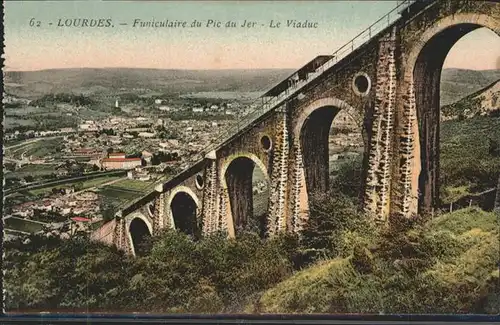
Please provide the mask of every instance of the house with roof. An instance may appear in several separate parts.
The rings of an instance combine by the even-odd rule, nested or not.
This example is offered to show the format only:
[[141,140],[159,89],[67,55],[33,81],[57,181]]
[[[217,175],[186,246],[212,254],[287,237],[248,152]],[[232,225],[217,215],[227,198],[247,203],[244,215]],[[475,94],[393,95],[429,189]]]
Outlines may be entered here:
[[101,165],[105,170],[112,169],[132,169],[138,167],[142,165],[142,158],[126,158],[125,153],[110,153],[107,158],[103,158],[101,161]]

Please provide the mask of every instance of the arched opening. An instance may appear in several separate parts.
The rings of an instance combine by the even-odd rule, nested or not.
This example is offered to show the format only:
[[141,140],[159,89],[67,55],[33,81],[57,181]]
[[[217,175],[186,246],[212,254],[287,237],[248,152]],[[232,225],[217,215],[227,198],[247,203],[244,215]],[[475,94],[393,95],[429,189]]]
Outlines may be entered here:
[[[418,178],[418,213],[428,214],[448,206],[452,209],[454,202],[466,201],[458,205],[472,204],[473,200],[468,195],[481,192],[496,184],[498,177],[493,170],[500,167],[488,151],[489,141],[500,143],[500,134],[494,130],[499,129],[498,117],[491,117],[492,112],[486,112],[494,107],[486,107],[481,95],[489,87],[494,87],[500,77],[499,73],[488,74],[480,69],[487,69],[487,62],[478,58],[479,52],[477,46],[471,46],[471,41],[481,39],[480,43],[496,56],[489,60],[499,69],[497,61],[500,50],[500,38],[492,31],[477,24],[462,23],[448,27],[429,39],[418,55],[413,72],[413,80],[415,87],[415,101],[419,126],[420,158],[421,169]],[[495,95],[491,90],[490,98],[498,95],[498,87]],[[485,121],[489,117],[498,121]],[[455,69],[445,69],[451,66]]]
[[139,218],[134,218],[130,224],[129,231],[131,235],[134,251],[136,256],[144,256],[149,252],[150,248],[150,244],[149,239],[151,238],[151,234],[147,225],[143,219]]
[[171,202],[171,207],[172,215],[174,220],[175,228],[185,233],[185,234],[193,236],[195,238],[199,238],[200,234],[197,217],[197,205],[195,201],[192,196],[185,192],[179,191],[173,198]]
[[340,108],[333,106],[323,106],[313,111],[304,122],[300,134],[300,143],[302,152],[305,174],[307,190],[310,197],[317,193],[329,192],[331,180],[335,180],[347,173],[351,173],[353,177],[350,181],[354,192],[352,196],[358,196],[361,184],[357,178],[361,181],[361,176],[356,174],[361,172],[362,159],[364,146],[361,127],[362,115],[349,107]]
[[251,231],[259,234],[261,238],[265,237],[267,225],[267,215],[269,200],[269,189],[268,178],[264,171],[261,167],[255,168],[257,164],[251,159],[247,157],[238,157],[231,161],[224,175],[227,186],[229,196],[234,228],[236,236],[243,231]]

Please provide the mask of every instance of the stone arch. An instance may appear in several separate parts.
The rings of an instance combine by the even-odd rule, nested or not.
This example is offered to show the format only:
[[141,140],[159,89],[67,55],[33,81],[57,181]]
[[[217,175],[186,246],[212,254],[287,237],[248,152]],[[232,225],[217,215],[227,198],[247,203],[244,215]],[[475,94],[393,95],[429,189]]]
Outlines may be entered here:
[[146,236],[152,236],[153,231],[153,227],[151,221],[145,216],[139,212],[135,212],[127,217],[127,222],[126,226],[128,238],[133,256],[137,256],[138,250],[137,252],[138,245],[141,245]]
[[[248,223],[247,216],[253,215],[253,187],[252,185],[253,171],[256,165],[263,173],[268,189],[270,185],[270,176],[267,168],[260,158],[254,154],[250,153],[240,153],[231,156],[226,159],[222,166],[220,176],[220,182],[224,193],[227,193],[229,206],[221,207],[231,213],[226,213],[226,224],[228,225],[230,236],[234,236],[238,229],[246,227]],[[264,236],[267,220],[258,220],[261,236]]]
[[428,42],[433,38],[450,28],[466,25],[470,25],[471,30],[464,31],[463,35],[457,38],[453,43],[454,44],[463,36],[473,30],[480,28],[488,28],[500,36],[500,20],[495,18],[492,16],[483,14],[465,13],[458,13],[446,17],[434,23],[430,28],[426,28],[425,32],[421,36],[418,41],[416,41],[411,49],[409,54],[406,59],[404,66],[408,68],[405,71],[405,77],[412,77],[416,63],[418,57]]
[[247,158],[253,161],[263,172],[268,182],[270,179],[267,168],[264,163],[263,163],[259,157],[252,153],[242,153],[234,155],[233,155],[227,158],[222,167],[220,175],[220,181],[224,189],[227,189],[227,184],[225,178],[225,174],[229,166],[235,159],[240,158]]
[[194,232],[192,233],[196,238],[199,234],[200,228],[198,224],[198,219],[200,212],[200,208],[201,206],[200,201],[197,196],[192,189],[186,186],[178,186],[172,190],[167,198],[167,205],[168,217],[172,228],[178,229],[179,226],[179,222],[176,223],[175,216],[175,208],[172,207],[172,204],[176,202],[173,201],[180,196],[179,195],[186,199],[190,199],[194,204],[194,209],[192,217],[196,223],[196,229],[193,229],[193,231],[189,231],[186,229],[180,229],[181,231],[188,232]]
[[302,183],[307,187],[307,193],[302,193],[308,197],[315,191],[325,192],[328,188],[329,176],[329,136],[332,124],[338,113],[342,111],[349,111],[356,112],[352,106],[337,98],[330,97],[326,97],[313,102],[302,111],[294,127],[294,146],[301,156],[304,171]]
[[336,107],[339,109],[345,109],[354,110],[354,108],[346,102],[340,99],[333,97],[326,97],[314,101],[301,111],[300,115],[296,122],[293,130],[294,138],[297,139],[300,135],[300,133],[307,118],[315,111],[323,107]]
[[[409,50],[409,54],[404,60],[403,82],[405,95],[408,99],[401,107],[404,113],[397,116],[398,120],[396,125],[401,129],[403,135],[399,138],[399,178],[394,191],[404,193],[401,202],[396,202],[398,211],[407,217],[422,212],[430,212],[436,205],[439,200],[439,155],[440,83],[442,67],[447,56],[452,47],[465,35],[479,28],[487,28],[500,37],[500,20],[489,15],[469,13],[457,13],[441,19],[425,30]],[[500,11],[500,4],[496,4],[498,13]]]

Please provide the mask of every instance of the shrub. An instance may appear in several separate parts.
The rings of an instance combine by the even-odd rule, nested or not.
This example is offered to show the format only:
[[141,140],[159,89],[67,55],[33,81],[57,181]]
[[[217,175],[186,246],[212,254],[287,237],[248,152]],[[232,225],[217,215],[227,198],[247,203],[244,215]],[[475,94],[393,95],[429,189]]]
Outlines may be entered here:
[[301,232],[302,247],[316,252],[316,258],[325,257],[325,258],[337,255],[340,244],[340,234],[345,230],[355,228],[356,224],[361,219],[358,214],[357,208],[351,199],[343,195],[338,195],[333,199],[327,194],[315,194],[310,201],[310,214],[308,222]]

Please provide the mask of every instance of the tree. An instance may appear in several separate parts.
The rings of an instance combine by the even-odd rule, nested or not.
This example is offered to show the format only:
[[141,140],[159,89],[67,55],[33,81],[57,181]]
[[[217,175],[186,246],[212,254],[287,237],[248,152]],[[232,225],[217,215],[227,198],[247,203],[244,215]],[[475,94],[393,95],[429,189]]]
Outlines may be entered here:
[[54,194],[58,194],[63,193],[64,190],[63,189],[54,187],[55,188],[52,188],[51,192]]
[[14,163],[4,163],[4,167],[9,171],[15,171],[16,169],[16,164]]
[[117,135],[116,134],[116,132],[112,129],[104,129],[102,130],[101,130],[100,134],[105,134],[111,136]]
[[75,182],[74,189],[75,191],[79,191],[82,190],[84,185],[83,182],[77,182],[76,184]]
[[156,154],[153,154],[152,158],[151,159],[151,164],[154,165],[159,165],[161,162],[159,158]]
[[71,175],[81,175],[84,173],[85,169],[86,166],[78,163],[73,163],[68,170]]
[[340,193],[333,193],[316,193],[311,198],[310,216],[307,224],[302,231],[303,244],[304,249],[313,251],[313,259],[318,258],[335,256],[338,252],[340,244],[338,241],[341,236],[342,231],[356,229],[362,218],[358,212],[357,207],[354,200]]
[[163,174],[172,175],[174,175],[181,171],[177,168],[173,166],[166,166],[162,171]]
[[359,197],[362,180],[363,164],[363,158],[362,155],[347,159],[345,162],[341,163],[338,169],[331,182],[330,189],[332,191],[344,194],[345,195],[354,199]]
[[129,155],[127,155],[127,158],[139,158],[143,155],[142,154],[141,152],[136,152],[134,153],[133,153]]
[[499,142],[495,140],[490,138],[489,141],[489,154],[494,157],[500,157],[500,146]]
[[494,210],[500,213],[500,174],[498,177],[498,181],[496,195],[494,206]]
[[106,221],[106,222],[111,220],[115,218],[114,217],[115,211],[113,206],[107,202],[103,200],[100,204],[99,209],[104,221]]

